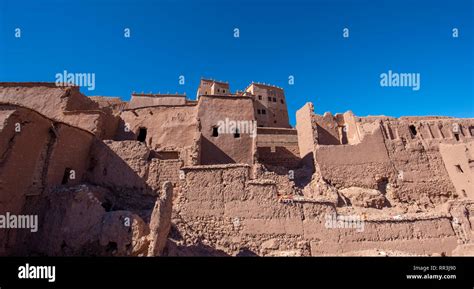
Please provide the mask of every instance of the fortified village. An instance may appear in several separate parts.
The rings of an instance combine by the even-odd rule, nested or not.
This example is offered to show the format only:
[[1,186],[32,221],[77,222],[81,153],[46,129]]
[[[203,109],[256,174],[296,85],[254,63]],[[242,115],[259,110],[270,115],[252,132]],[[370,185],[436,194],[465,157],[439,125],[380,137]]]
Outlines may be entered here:
[[312,103],[307,103],[296,112],[296,127],[290,126],[284,89],[271,85],[252,82],[245,90],[232,92],[228,83],[202,79],[198,88],[196,100],[189,100],[186,95],[133,93],[129,102],[113,97],[83,95],[76,86],[64,87],[51,83],[0,83],[0,215],[38,216],[38,232],[19,228],[20,217],[14,222],[5,216],[0,223],[0,255],[29,256],[284,256],[358,255],[474,255],[474,120],[438,116],[420,117],[355,116],[351,111],[339,114],[316,114]]

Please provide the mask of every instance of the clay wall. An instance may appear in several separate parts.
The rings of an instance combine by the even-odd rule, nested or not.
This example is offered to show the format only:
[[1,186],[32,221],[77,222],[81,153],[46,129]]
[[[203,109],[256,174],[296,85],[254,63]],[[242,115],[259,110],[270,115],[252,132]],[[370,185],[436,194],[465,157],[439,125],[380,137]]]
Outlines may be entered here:
[[[201,95],[198,106],[198,116],[201,126],[201,138],[200,140],[201,158],[200,164],[244,163],[249,164],[253,164],[255,142],[256,140],[255,135],[250,131],[246,132],[241,129],[238,136],[234,135],[235,128],[230,126],[231,122],[244,122],[247,126],[256,128],[254,123],[255,119],[253,108],[252,98],[243,96],[217,96]],[[228,123],[229,126],[219,128],[219,123]],[[216,137],[215,130],[221,130]]]
[[296,112],[296,125],[300,157],[305,165],[305,166],[310,167],[314,167],[314,153],[316,148],[317,140],[317,131],[312,128],[316,126],[314,115],[314,108],[312,103],[307,103]]
[[440,144],[440,152],[446,169],[458,195],[462,197],[474,200],[474,140],[466,143],[446,144]]
[[252,83],[246,90],[246,92],[250,92],[254,97],[254,109],[257,122],[260,127],[273,127],[290,128],[286,101],[283,89],[274,86]]
[[381,131],[377,130],[373,135],[369,135],[365,137],[362,143],[354,145],[319,145],[315,153],[316,162],[324,179],[328,181],[337,188],[350,187],[354,186],[377,189],[379,182],[385,179],[390,180],[394,180],[396,173],[390,161],[384,142]]
[[299,151],[297,131],[294,129],[270,128],[257,128],[257,147],[258,159],[260,163],[276,166],[282,166],[288,168],[296,168],[300,163],[300,155]]
[[186,105],[186,95],[160,94],[149,95],[141,94],[132,94],[131,99],[127,106],[128,109],[133,109],[146,107],[159,106],[168,105],[166,106],[171,106]]
[[97,103],[80,93],[79,87],[59,87],[52,83],[0,83],[0,103],[17,105],[28,108],[57,121],[66,123],[72,126],[86,130],[94,134],[100,138],[109,138],[115,131],[115,127],[118,120],[109,116],[106,112],[100,109]]
[[[297,113],[300,152],[311,151],[311,140],[304,131],[305,125],[307,132],[311,120],[313,133],[317,137],[314,143],[317,147],[315,153],[316,165],[323,178],[336,188],[360,187],[377,189],[386,194],[389,188],[392,205],[397,203],[416,204],[423,209],[435,206],[468,194],[466,189],[460,188],[470,184],[470,176],[466,173],[460,180],[453,180],[446,169],[451,170],[450,174],[457,170],[456,165],[451,163],[449,155],[454,154],[457,158],[462,156],[445,148],[443,157],[439,148],[441,143],[455,144],[460,142],[464,148],[464,143],[472,139],[469,128],[473,124],[473,119],[458,119],[435,117],[414,117],[397,119],[383,116],[375,117],[356,117],[350,112],[333,116],[327,112],[322,116],[312,114],[311,107],[305,106]],[[470,157],[464,156],[463,167],[467,166]],[[453,182],[459,186],[457,192]]]
[[87,167],[88,155],[93,136],[88,132],[48,119],[33,111],[23,108],[8,106],[1,110],[4,117],[3,123],[1,147],[0,174],[2,182],[0,190],[3,196],[11,200],[3,202],[11,210],[18,212],[21,208],[23,203],[21,199],[28,195],[39,195],[45,188],[60,185],[63,181],[66,168],[74,170],[73,174],[75,178],[65,180],[70,184],[76,184],[82,181]]
[[[336,208],[329,202],[296,200],[289,202],[280,202],[276,182],[269,180],[250,180],[250,167],[241,165],[214,165],[182,168],[185,172],[185,179],[182,192],[175,207],[174,223],[181,236],[180,242],[186,247],[203,247],[208,248],[199,252],[206,255],[287,255],[300,256],[335,255],[370,249],[395,250],[416,254],[449,253],[457,246],[457,237],[451,226],[449,214],[420,214],[408,215],[398,220],[392,216],[365,218],[364,229],[359,231],[354,228],[332,228],[326,225],[328,215],[337,214]],[[170,254],[174,255],[187,254],[176,247]],[[193,230],[188,230],[191,223]]]
[[188,164],[192,164],[193,152],[196,148],[195,147],[199,137],[197,114],[197,107],[193,105],[187,105],[183,106],[175,106],[171,107],[163,106],[153,107],[123,111],[120,116],[123,121],[119,126],[115,140],[137,140],[140,133],[140,129],[146,129],[146,133],[145,142],[152,150],[177,152],[180,158],[184,160]]
[[143,201],[145,204],[148,200],[147,196],[151,196],[155,195],[165,181],[169,181],[175,186],[179,186],[180,176],[180,168],[183,164],[182,160],[175,159],[161,160],[154,156],[152,151],[142,142],[129,140],[119,141],[111,141],[107,140],[103,142],[94,142],[90,153],[91,157],[90,165],[87,177],[87,181],[93,184],[105,187],[117,192],[118,194],[123,193],[121,197],[125,198],[127,194],[134,194],[138,203],[140,196],[144,197]]
[[104,108],[108,108],[112,110],[113,112],[117,112],[121,111],[126,108],[127,104],[129,104],[125,101],[122,101],[120,97],[115,97],[95,96],[90,96],[89,98],[98,104],[99,108],[104,109]]
[[340,135],[340,127],[335,118],[330,112],[326,112],[323,116],[314,114],[316,115],[312,116],[315,118],[317,133],[318,138],[317,143],[321,145],[337,145],[341,144]]
[[[94,136],[88,132],[47,118],[36,112],[26,108],[10,105],[0,106],[0,213],[8,212],[12,214],[22,214],[28,199],[41,195],[47,190],[62,184],[76,184],[84,180],[84,176],[88,165],[88,158],[90,146]],[[0,255],[4,254],[5,247],[16,245],[17,230],[0,230]]]
[[197,100],[201,95],[227,95],[231,94],[230,87],[228,83],[211,80],[203,79],[201,79],[200,84],[197,91],[197,97],[196,95]]

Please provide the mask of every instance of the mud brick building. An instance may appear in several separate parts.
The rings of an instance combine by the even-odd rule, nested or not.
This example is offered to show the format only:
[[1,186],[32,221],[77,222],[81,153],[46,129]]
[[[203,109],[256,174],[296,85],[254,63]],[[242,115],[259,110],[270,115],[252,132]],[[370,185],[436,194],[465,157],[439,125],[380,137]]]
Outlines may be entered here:
[[[188,99],[186,95],[133,93],[128,103],[117,97],[85,96],[75,87],[59,87],[52,83],[0,83],[0,214],[38,214],[40,223],[38,233],[15,229],[0,229],[0,255],[167,255],[171,256],[210,255],[312,256],[323,255],[473,255],[474,207],[474,120],[439,116],[394,118],[385,116],[358,117],[351,112],[317,115],[311,102],[296,111],[296,127],[289,124],[285,95],[283,89],[268,84],[252,83],[242,91],[232,92],[228,83],[202,79],[195,100]],[[362,231],[344,227],[327,226],[327,216],[357,216],[365,223]],[[242,125],[255,126],[254,134]],[[131,220],[131,227],[124,227],[124,220]]]

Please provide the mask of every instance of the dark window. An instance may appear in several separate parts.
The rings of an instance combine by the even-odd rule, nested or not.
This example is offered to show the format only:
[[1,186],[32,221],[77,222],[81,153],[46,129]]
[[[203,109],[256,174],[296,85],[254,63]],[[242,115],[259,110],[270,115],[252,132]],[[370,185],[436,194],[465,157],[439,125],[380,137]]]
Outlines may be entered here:
[[274,96],[273,101],[274,102],[276,102],[276,98]]
[[223,93],[225,93],[225,89],[224,88]]
[[65,168],[65,169],[62,180],[61,184],[65,185],[66,184],[67,184],[70,178],[71,168]]
[[234,138],[240,138],[240,133],[238,128],[236,128],[234,134]]
[[459,133],[455,133],[454,135],[457,142],[458,141],[460,140]]
[[262,114],[266,114],[266,110],[264,109],[262,109]]
[[257,114],[261,114],[261,110],[259,109],[257,109]]
[[281,104],[284,104],[284,100],[282,98],[281,100]]
[[262,100],[262,96],[260,95],[258,95],[259,100]]
[[415,126],[414,125],[410,125],[409,128],[412,135],[412,136],[416,136],[417,135],[417,131]]
[[268,101],[272,101],[272,98],[270,97],[268,97]]
[[147,134],[147,129],[143,127],[139,128],[139,133],[137,137],[137,140],[141,142],[145,142]]
[[216,126],[215,125],[212,129],[212,137],[218,137],[218,127]]

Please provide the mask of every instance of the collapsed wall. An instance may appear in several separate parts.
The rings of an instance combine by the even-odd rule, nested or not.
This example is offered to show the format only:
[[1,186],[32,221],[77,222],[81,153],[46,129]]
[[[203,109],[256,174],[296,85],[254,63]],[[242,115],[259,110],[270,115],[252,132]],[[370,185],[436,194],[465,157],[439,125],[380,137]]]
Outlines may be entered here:
[[120,114],[121,120],[114,140],[139,140],[143,142],[151,149],[157,152],[163,152],[159,155],[163,158],[181,159],[186,164],[191,165],[198,162],[199,156],[199,150],[197,146],[199,139],[199,124],[195,105],[182,105],[170,107],[166,106],[159,106],[136,109],[126,109]]
[[[427,137],[421,132],[417,134],[417,127],[437,126],[441,124],[445,127],[470,125],[469,123],[459,124],[464,121],[454,119],[426,120],[420,121],[382,117],[383,118],[357,118],[355,130],[362,136],[357,144],[346,144],[326,145],[318,143],[317,147],[314,153],[316,164],[323,178],[337,188],[352,187],[361,187],[375,189],[387,194],[393,207],[397,204],[410,204],[416,207],[416,210],[430,208],[461,197],[466,197],[467,193],[460,194],[463,189],[457,191],[447,170],[452,172],[458,164],[450,164],[446,162],[448,150],[439,148],[456,143],[458,147],[466,150],[474,140],[473,136],[467,134],[456,141],[456,134],[452,134],[445,138],[441,137],[436,138],[431,135]],[[469,161],[467,155],[464,166],[468,175],[468,167]],[[350,128],[344,127],[346,131],[350,132]],[[468,184],[466,179],[464,187]]]
[[[83,104],[90,104],[88,99],[80,93],[70,98],[74,92],[69,89],[38,85],[32,88],[27,85],[1,84],[1,96],[14,104],[0,104],[0,213],[3,221],[0,231],[0,255],[158,255],[162,253],[170,225],[173,184],[178,182],[181,162],[177,160],[161,160],[151,155],[148,148],[140,148],[141,142],[135,141],[117,144],[112,141],[102,141],[104,127],[97,123],[94,130],[88,125],[76,127],[68,114],[74,106],[78,108]],[[35,230],[26,228],[3,227],[13,217],[37,217],[39,221]],[[40,101],[50,101],[58,107],[47,107]],[[36,99],[37,91],[45,93]],[[42,113],[51,114],[54,118],[47,117]],[[146,163],[146,171],[140,167]],[[167,171],[173,165],[175,170]],[[151,175],[149,184],[147,177]]]
[[258,161],[263,164],[269,166],[275,166],[284,167],[290,169],[294,169],[300,166],[300,156],[298,142],[297,132],[295,129],[275,128],[257,128],[257,151]]

